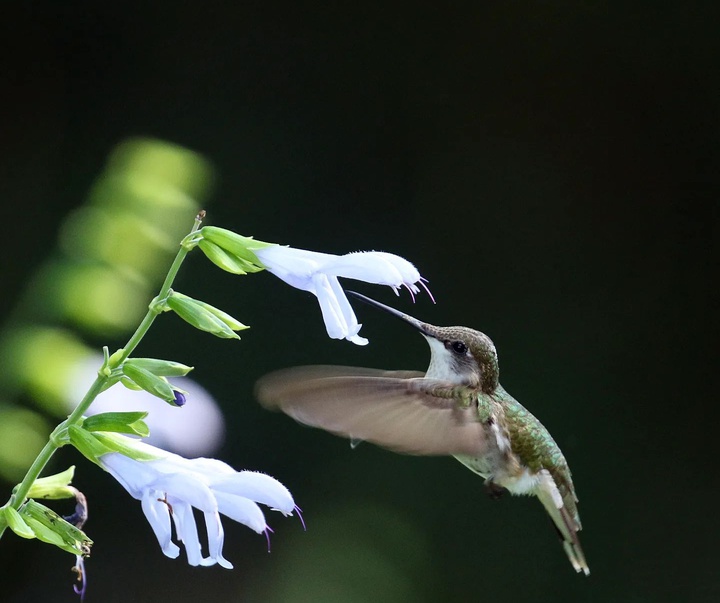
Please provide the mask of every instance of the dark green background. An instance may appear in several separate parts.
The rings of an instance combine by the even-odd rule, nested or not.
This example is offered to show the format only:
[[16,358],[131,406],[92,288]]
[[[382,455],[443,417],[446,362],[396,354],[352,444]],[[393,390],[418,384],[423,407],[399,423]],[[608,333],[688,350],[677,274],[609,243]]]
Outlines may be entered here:
[[[425,368],[429,352],[417,334],[367,307],[356,308],[371,343],[365,348],[326,339],[315,300],[265,274],[237,280],[193,256],[180,280],[183,290],[225,308],[253,327],[235,344],[204,336],[165,316],[143,350],[149,355],[176,353],[223,405],[230,423],[227,443],[219,456],[235,466],[264,470],[286,483],[305,512],[307,533],[295,521],[273,517],[273,553],[267,556],[262,538],[226,521],[226,553],[236,570],[192,568],[163,557],[137,505],[112,480],[67,450],[59,460],[79,463],[76,484],[90,497],[92,549],[89,601],[397,601],[371,568],[380,561],[405,579],[414,601],[717,601],[720,597],[717,507],[715,318],[710,306],[718,200],[710,189],[718,158],[718,34],[712,3],[588,2],[334,3],[321,9],[275,5],[255,9],[242,2],[82,3],[30,2],[3,17],[2,123],[3,285],[0,312],[8,314],[28,274],[54,249],[58,224],[71,208],[80,205],[112,146],[129,135],[151,135],[189,147],[211,160],[219,175],[210,211],[211,222],[268,240],[329,252],[379,248],[406,256],[428,277],[438,305],[363,285],[352,286],[434,324],[465,324],[488,332],[499,349],[502,383],[552,431],[573,468],[583,522],[582,540],[593,574],[588,578],[574,575],[536,500],[485,498],[481,481],[453,460],[403,457],[364,445],[352,452],[346,442],[262,411],[251,398],[254,380],[269,370],[294,364],[326,362],[396,368]],[[0,547],[1,601],[71,601],[69,555],[7,535]]]

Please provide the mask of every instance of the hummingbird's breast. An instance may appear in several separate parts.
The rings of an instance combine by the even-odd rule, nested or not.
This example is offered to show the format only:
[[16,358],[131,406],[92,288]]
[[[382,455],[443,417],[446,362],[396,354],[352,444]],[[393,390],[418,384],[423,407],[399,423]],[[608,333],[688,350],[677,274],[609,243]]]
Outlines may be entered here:
[[483,429],[487,444],[484,454],[477,456],[458,455],[454,457],[471,470],[484,478],[489,479],[506,487],[501,481],[505,481],[510,475],[519,473],[521,469],[519,462],[513,451],[509,432],[507,428],[502,406],[492,399],[486,399],[478,402],[486,410],[480,413],[480,419],[483,425]]

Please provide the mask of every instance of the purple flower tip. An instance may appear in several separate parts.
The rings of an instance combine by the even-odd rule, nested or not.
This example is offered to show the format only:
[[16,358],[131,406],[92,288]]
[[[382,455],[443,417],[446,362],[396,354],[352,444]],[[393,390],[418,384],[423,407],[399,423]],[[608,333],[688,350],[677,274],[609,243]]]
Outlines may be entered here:
[[183,393],[176,390],[174,390],[175,404],[176,406],[181,407],[186,403],[186,397]]
[[73,585],[73,589],[76,594],[80,596],[81,602],[84,601],[87,585],[87,577],[82,556],[76,556],[76,565],[72,569],[77,575],[77,580],[79,583],[79,587],[77,584]]
[[269,526],[266,526],[264,533],[266,537],[267,543],[267,548],[269,554],[271,551],[271,547],[270,534],[274,532],[273,531]]
[[302,511],[299,506],[295,505],[294,509],[297,513],[302,525],[304,531],[307,531],[306,526],[302,513]]

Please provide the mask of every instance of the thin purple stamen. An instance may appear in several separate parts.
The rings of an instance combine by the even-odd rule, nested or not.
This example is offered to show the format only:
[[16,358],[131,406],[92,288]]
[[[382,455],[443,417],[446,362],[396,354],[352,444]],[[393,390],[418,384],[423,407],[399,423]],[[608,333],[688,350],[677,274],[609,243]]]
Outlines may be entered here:
[[295,505],[294,509],[297,513],[302,525],[304,531],[307,531],[305,522],[303,517],[301,508],[299,506]]
[[84,561],[82,557],[78,555],[76,558],[76,565],[72,569],[77,575],[77,580],[80,584],[80,587],[76,584],[73,585],[73,589],[76,594],[80,595],[80,602],[84,601],[84,598],[87,586],[87,581],[86,574],[84,566]]
[[434,304],[436,303],[435,299],[431,292],[425,283],[428,282],[426,278],[421,277],[419,281],[418,281],[423,288],[427,293],[431,299]]
[[407,283],[403,283],[403,285],[409,292],[411,296],[412,302],[415,303],[415,293]]
[[271,550],[270,533],[274,533],[274,531],[268,526],[265,527],[264,533],[266,537],[268,554],[272,551]]

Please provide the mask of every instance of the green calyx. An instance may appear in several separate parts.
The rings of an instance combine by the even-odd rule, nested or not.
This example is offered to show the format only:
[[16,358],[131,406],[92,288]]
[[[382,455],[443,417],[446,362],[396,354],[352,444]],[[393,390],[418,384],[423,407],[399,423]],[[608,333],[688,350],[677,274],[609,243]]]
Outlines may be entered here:
[[150,432],[149,428],[143,419],[147,416],[147,412],[136,411],[134,412],[110,412],[98,414],[84,419],[82,427],[89,432],[110,432],[130,434],[145,437],[149,436]]
[[[24,525],[19,525],[21,532],[17,532],[11,525],[9,515],[8,522],[12,530],[26,538],[35,537],[42,541],[52,544],[74,555],[87,556],[93,543],[82,530],[68,522],[55,512],[47,507],[33,500],[28,500],[20,509],[12,519],[17,524],[18,516],[22,521]],[[34,536],[28,536],[30,531]]]
[[262,270],[263,265],[252,251],[276,245],[274,244],[256,240],[251,237],[245,237],[227,229],[211,226],[205,226],[197,232],[203,240],[211,243],[224,251],[229,255],[242,260]]
[[221,247],[210,241],[204,239],[199,242],[198,246],[208,258],[216,265],[226,271],[234,274],[243,275],[250,273],[258,272],[264,269],[257,258],[252,254],[254,260],[248,260],[242,257],[232,254]]
[[58,499],[73,498],[75,495],[75,491],[70,485],[74,476],[75,466],[71,466],[63,472],[37,479],[33,484],[28,492],[28,498],[41,499]]

